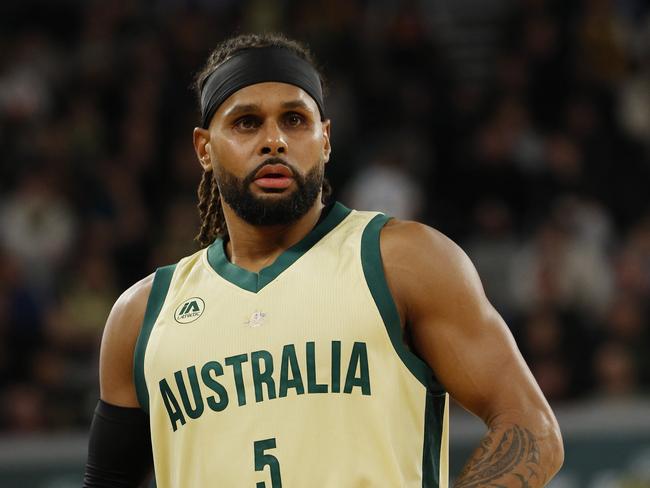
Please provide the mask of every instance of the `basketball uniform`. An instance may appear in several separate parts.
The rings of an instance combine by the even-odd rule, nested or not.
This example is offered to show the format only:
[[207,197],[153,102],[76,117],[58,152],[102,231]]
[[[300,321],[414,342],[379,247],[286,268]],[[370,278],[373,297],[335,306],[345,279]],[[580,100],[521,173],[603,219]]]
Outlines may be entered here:
[[140,405],[149,413],[156,480],[158,488],[186,488],[225,487],[276,488],[447,487],[448,395],[436,381],[430,368],[403,345],[399,317],[384,276],[379,247],[379,232],[389,218],[379,213],[354,211],[336,202],[307,236],[280,255],[274,263],[254,274],[229,262],[221,239],[217,239],[211,246],[156,272],[142,329],[136,345],[134,375]]

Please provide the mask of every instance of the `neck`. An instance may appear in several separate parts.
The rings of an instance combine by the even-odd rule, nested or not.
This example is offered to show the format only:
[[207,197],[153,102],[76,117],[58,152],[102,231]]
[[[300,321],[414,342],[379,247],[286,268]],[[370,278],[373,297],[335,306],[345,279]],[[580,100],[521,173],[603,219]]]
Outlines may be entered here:
[[260,226],[252,225],[242,219],[222,200],[224,215],[228,229],[229,237],[225,250],[230,262],[249,271],[256,272],[273,263],[278,256],[287,249],[302,240],[315,226],[320,216],[324,206],[319,195],[314,204],[301,218],[291,224],[271,226]]

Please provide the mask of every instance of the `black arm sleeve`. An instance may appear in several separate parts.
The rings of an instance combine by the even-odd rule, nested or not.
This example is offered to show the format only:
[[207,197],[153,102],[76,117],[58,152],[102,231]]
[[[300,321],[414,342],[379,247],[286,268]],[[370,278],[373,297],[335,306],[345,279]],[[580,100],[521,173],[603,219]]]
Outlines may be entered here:
[[135,488],[141,486],[149,477],[152,471],[153,463],[149,419],[148,415],[138,408],[118,407],[99,400],[94,415],[90,430],[88,454],[84,477],[83,488]]

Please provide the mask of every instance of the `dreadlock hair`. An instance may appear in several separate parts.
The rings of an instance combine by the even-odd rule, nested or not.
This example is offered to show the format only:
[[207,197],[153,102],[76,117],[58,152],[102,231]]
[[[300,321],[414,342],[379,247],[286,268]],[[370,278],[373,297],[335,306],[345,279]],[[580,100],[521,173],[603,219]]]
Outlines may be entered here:
[[[199,104],[202,90],[206,80],[216,68],[239,51],[250,48],[281,47],[291,51],[301,58],[307,61],[319,72],[322,90],[325,94],[323,78],[309,49],[304,45],[281,34],[270,33],[261,35],[255,34],[246,34],[227,39],[221,43],[211,52],[203,69],[197,73],[193,85]],[[228,233],[217,183],[212,170],[204,170],[198,189],[199,202],[197,206],[201,223],[200,231],[195,239],[199,244],[201,248],[208,247],[217,237],[226,238]],[[322,189],[322,202],[327,203],[333,190],[327,179],[324,179]]]

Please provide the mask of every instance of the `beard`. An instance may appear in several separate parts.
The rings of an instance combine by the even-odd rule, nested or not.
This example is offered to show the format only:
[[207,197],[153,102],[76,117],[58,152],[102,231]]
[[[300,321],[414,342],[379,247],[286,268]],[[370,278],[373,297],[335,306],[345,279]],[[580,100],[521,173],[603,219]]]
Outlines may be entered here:
[[[304,176],[285,161],[279,158],[269,158],[262,163],[242,179],[227,171],[217,166],[215,175],[220,194],[224,200],[240,218],[252,225],[262,226],[285,225],[293,223],[305,215],[314,204],[322,188],[324,176],[324,168],[322,164],[317,164]],[[288,167],[292,170],[296,188],[287,195],[279,198],[270,198],[258,197],[250,190],[250,186],[255,179],[255,176],[259,169],[269,164],[281,164]],[[266,193],[278,193],[286,191],[285,189],[266,189]]]

